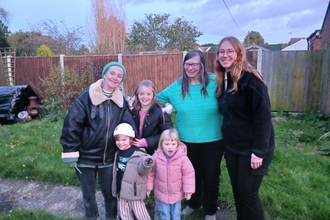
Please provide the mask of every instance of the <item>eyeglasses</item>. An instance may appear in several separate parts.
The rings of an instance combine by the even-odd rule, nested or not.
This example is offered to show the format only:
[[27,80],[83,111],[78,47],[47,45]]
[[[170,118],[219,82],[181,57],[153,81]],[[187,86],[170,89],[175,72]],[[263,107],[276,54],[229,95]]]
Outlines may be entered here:
[[200,63],[184,63],[184,67],[187,68],[191,67],[196,68],[198,67]]
[[231,50],[226,51],[224,50],[220,50],[218,53],[219,56],[221,57],[225,55],[226,54],[228,54],[226,55],[230,57],[234,55],[235,51]]

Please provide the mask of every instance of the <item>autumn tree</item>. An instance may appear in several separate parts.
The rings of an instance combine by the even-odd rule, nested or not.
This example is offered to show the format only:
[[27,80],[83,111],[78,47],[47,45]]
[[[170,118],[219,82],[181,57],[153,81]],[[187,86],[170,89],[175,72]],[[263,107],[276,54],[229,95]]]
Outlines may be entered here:
[[196,27],[191,24],[193,23],[184,20],[183,18],[178,18],[176,19],[175,19],[174,23],[169,26],[168,33],[168,40],[167,44],[164,45],[167,50],[174,51],[174,50],[185,51],[192,49],[194,49],[197,43],[197,37],[201,36],[202,34],[201,32],[197,31]]
[[126,13],[121,0],[91,0],[93,19],[93,23],[92,27],[89,31],[89,45],[93,52],[97,54],[112,54],[123,53],[125,49],[126,27]]
[[8,47],[10,46],[7,39],[10,33],[9,29],[8,31],[8,26],[6,24],[9,20],[9,13],[4,9],[0,7],[0,47]]
[[247,35],[244,39],[243,45],[244,44],[246,46],[253,45],[251,44],[261,45],[265,44],[264,38],[263,38],[259,32],[255,31],[249,31],[249,33]]
[[145,14],[145,19],[141,21],[137,21],[135,20],[131,27],[131,29],[126,40],[129,50],[133,52],[148,51],[162,50],[173,51],[182,51],[191,49],[195,47],[197,41],[196,38],[202,35],[191,23],[186,21],[182,18],[177,18],[172,24],[170,21],[170,14],[165,14],[161,15],[157,14]]
[[7,23],[9,20],[9,12],[7,12],[4,8],[0,7],[0,20],[1,20],[5,23]]
[[60,24],[52,20],[45,20],[41,22],[40,26],[37,30],[45,35],[47,42],[40,42],[39,46],[43,43],[47,45],[55,54],[78,55],[77,51],[81,48],[83,41],[83,35],[82,26],[79,26],[70,28],[66,25],[64,21],[60,21]]
[[126,41],[128,45],[129,50],[133,52],[148,51],[161,50],[167,42],[166,43],[167,38],[163,37],[165,36],[169,26],[168,21],[170,14],[158,15],[160,14],[145,14],[146,18],[140,22],[135,20],[131,28],[130,32]]
[[19,31],[10,35],[7,39],[12,47],[16,47],[16,56],[37,56],[37,49],[43,44],[47,45],[55,54],[78,55],[80,54],[82,48],[87,48],[82,44],[83,40],[83,35],[81,27],[73,28],[68,28],[63,21],[59,24],[50,20],[44,21],[36,27],[31,27],[32,31]]
[[47,37],[43,36],[41,32],[32,31],[22,32],[24,31],[19,31],[11,35],[7,38],[11,46],[16,48],[16,56],[36,56],[38,47],[43,43],[41,42],[45,43],[49,40]]

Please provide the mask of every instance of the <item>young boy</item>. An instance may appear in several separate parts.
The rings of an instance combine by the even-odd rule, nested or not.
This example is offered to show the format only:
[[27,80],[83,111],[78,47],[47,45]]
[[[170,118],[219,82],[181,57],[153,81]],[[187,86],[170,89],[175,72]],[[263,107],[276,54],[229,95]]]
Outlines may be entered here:
[[121,123],[115,128],[114,133],[116,144],[119,149],[116,153],[115,158],[115,164],[113,174],[112,194],[118,198],[118,206],[119,214],[122,220],[129,220],[133,219],[133,213],[138,220],[151,220],[146,208],[143,200],[146,198],[147,190],[147,176],[154,164],[153,158],[141,149],[131,145],[135,135],[133,128],[128,123]]

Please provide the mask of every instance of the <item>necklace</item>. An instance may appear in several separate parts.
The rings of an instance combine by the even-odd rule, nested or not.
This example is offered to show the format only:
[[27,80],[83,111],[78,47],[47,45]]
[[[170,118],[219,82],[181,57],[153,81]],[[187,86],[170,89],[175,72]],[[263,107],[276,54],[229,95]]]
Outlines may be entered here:
[[111,98],[113,93],[115,89],[111,92],[109,92],[105,91],[103,87],[102,88],[102,92],[109,100]]

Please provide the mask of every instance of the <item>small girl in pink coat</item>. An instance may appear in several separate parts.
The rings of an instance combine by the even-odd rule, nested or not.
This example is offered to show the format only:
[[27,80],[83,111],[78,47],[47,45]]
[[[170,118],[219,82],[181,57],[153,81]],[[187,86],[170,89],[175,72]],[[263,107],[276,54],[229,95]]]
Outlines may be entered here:
[[147,188],[147,195],[149,198],[151,190],[154,190],[155,204],[155,220],[181,220],[181,200],[184,199],[189,200],[195,191],[195,172],[192,164],[187,156],[187,148],[179,139],[178,132],[174,129],[168,129],[163,131],[160,138],[158,149],[153,155],[155,163],[148,177]]

